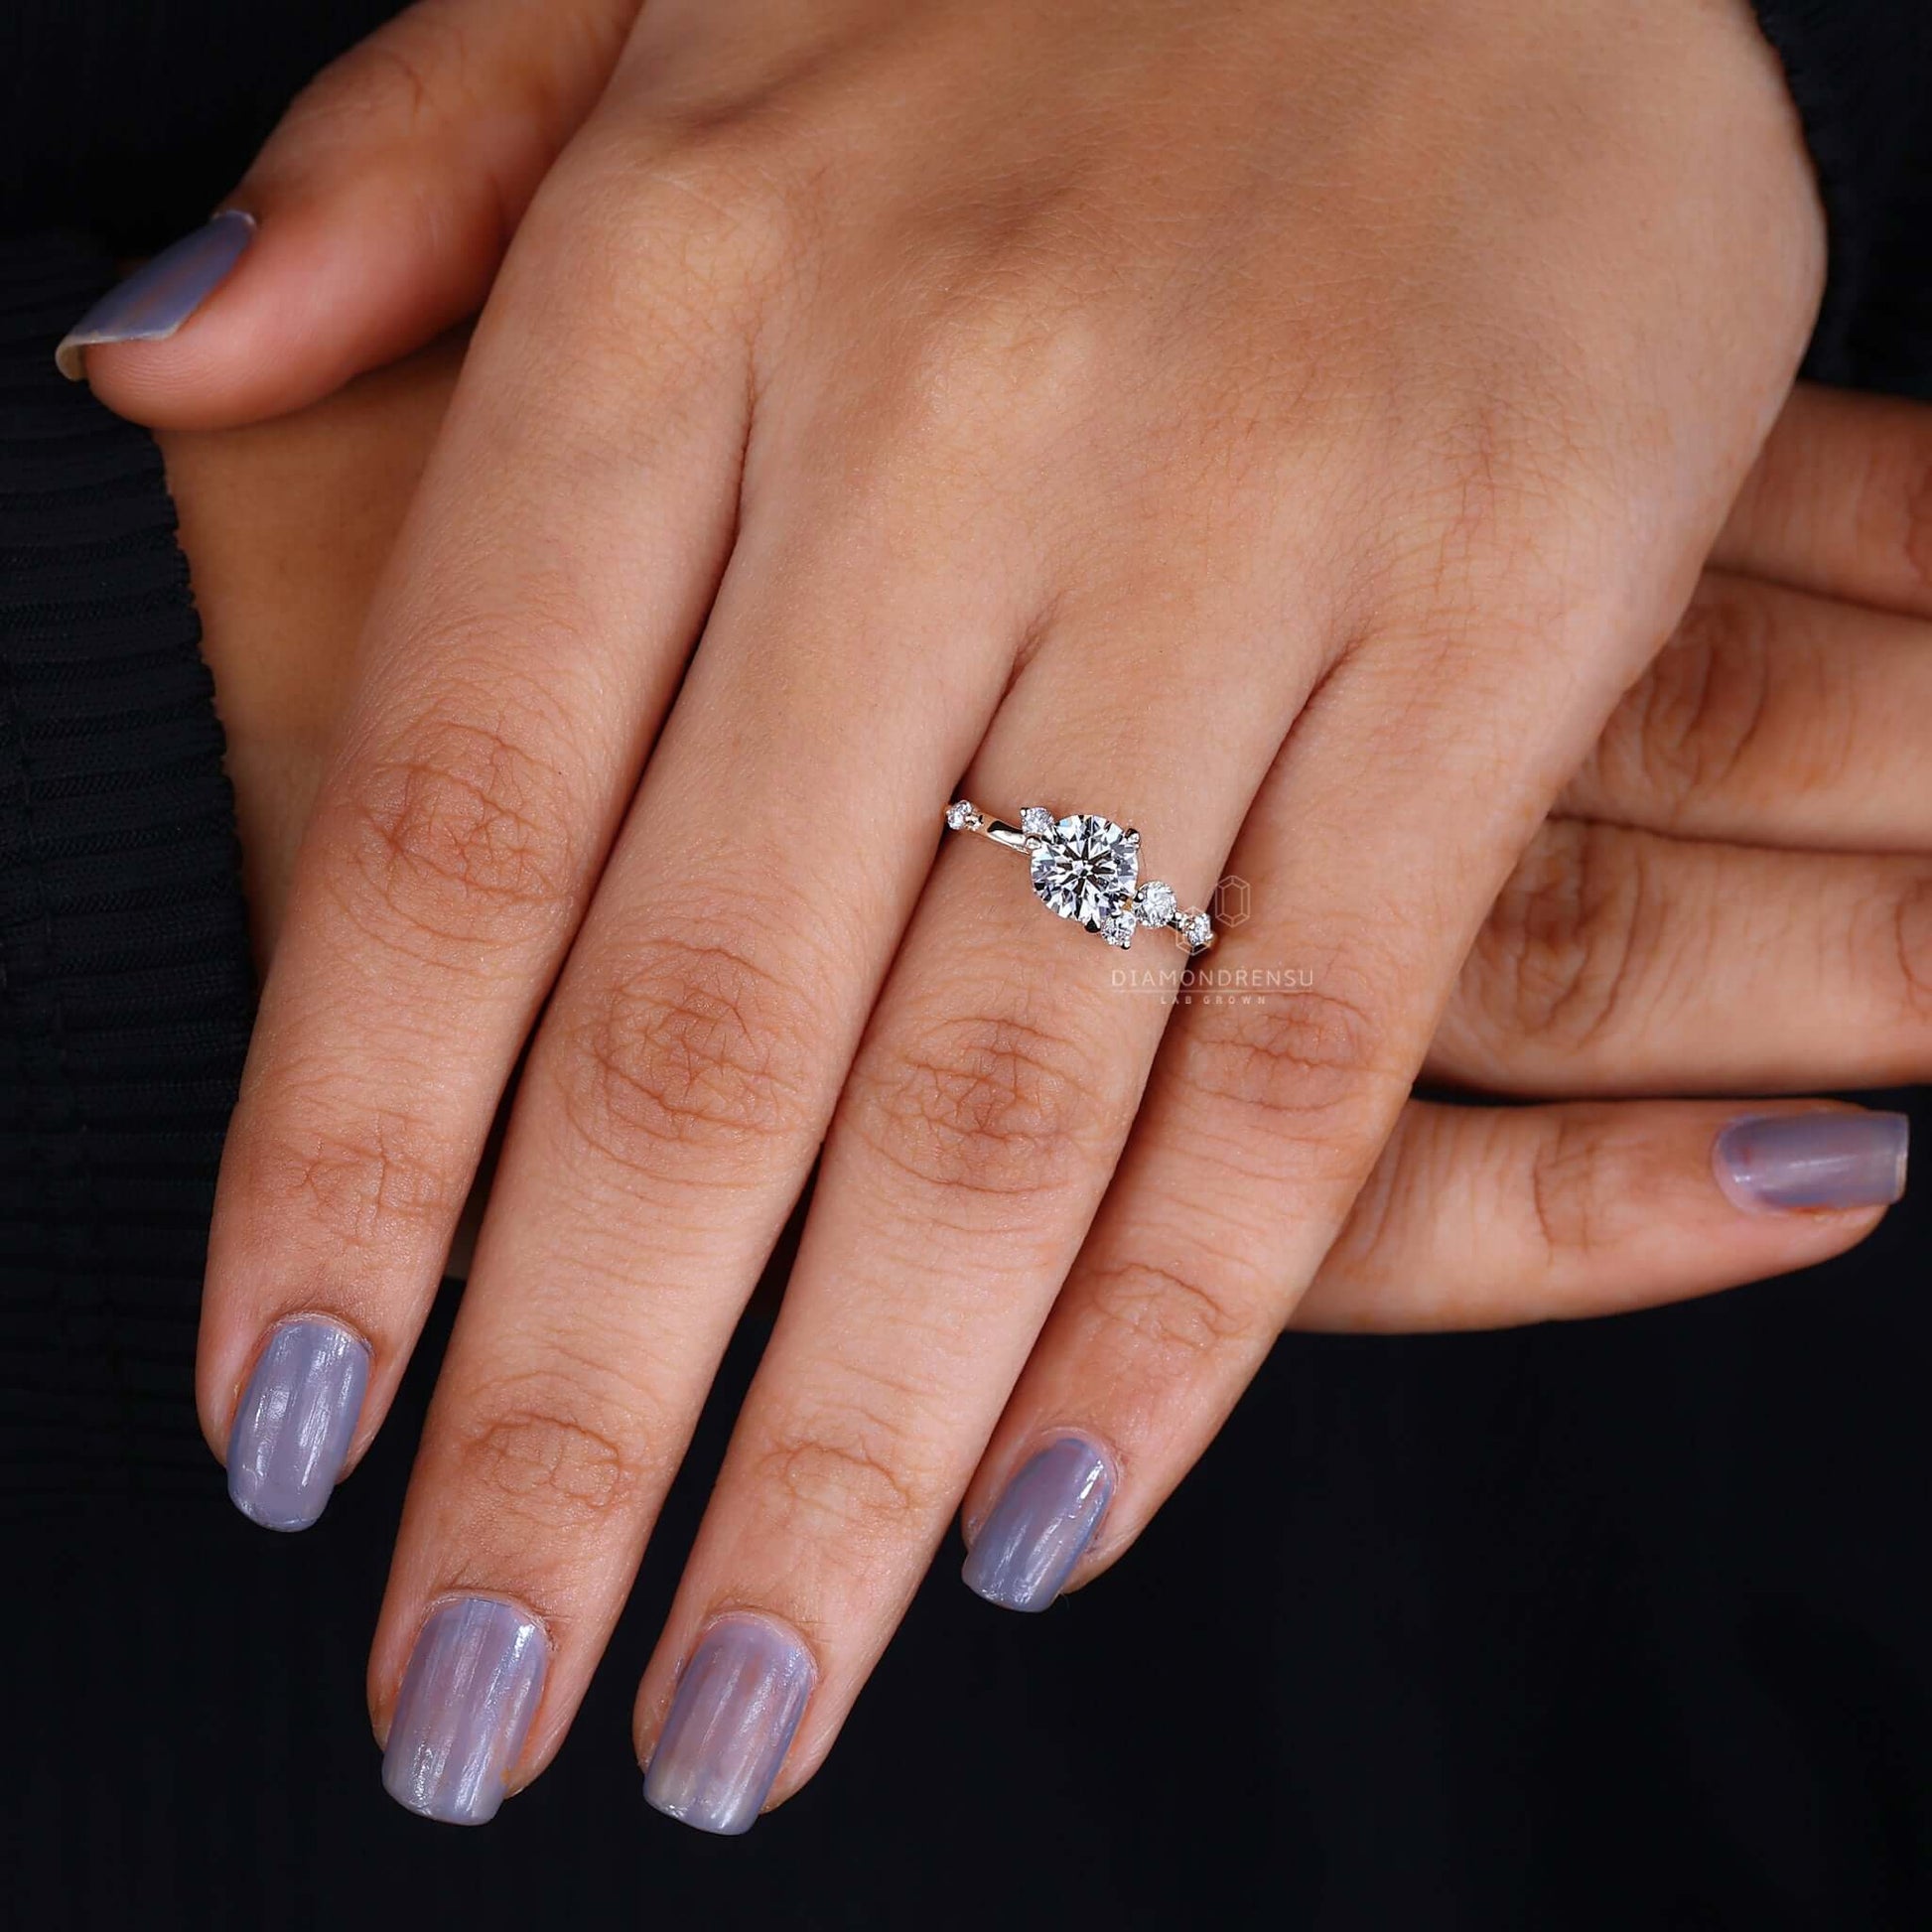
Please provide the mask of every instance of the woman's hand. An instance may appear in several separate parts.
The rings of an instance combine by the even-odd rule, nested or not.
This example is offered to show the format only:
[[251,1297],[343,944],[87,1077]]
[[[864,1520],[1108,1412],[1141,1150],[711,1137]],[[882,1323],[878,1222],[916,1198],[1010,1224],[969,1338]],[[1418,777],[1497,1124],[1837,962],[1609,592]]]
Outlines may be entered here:
[[[1918,919],[1932,888],[1932,565],[1922,541],[1924,477],[1932,472],[1932,413],[1907,403],[1800,387],[1776,427],[1674,637],[1625,698],[1500,896],[1462,972],[1425,1069],[1435,1081],[1539,1099],[1595,1093],[1577,1105],[1489,1108],[1411,1102],[1291,1325],[1354,1330],[1486,1325],[1604,1313],[1729,1286],[1817,1261],[1856,1242],[1878,1218],[1872,1206],[1763,1214],[1718,1178],[1710,1139],[1737,1108],[1608,1096],[1684,1089],[1761,1092],[1921,1082],[1932,1066]],[[353,642],[460,365],[452,342],[260,429],[163,435],[226,731],[258,952],[270,961],[297,845],[352,676]],[[1887,1129],[1871,1129],[1873,1174],[1885,1159]],[[1778,1104],[1765,1117],[1818,1118]]]
[[[739,1829],[821,1757],[974,1470],[975,1580],[996,1598],[1048,1597],[1076,1557],[1087,1575],[1123,1550],[1207,1440],[1332,1246],[1399,1114],[1464,956],[1525,839],[1674,619],[1796,366],[1820,273],[1819,221],[1779,75],[1743,10],[1568,6],[960,6],[651,8],[511,246],[371,626],[369,651],[306,840],[226,1160],[210,1261],[201,1400],[218,1445],[266,1335],[323,1316],[372,1351],[354,1445],[378,1426],[434,1286],[500,1092],[536,1026],[492,1202],[417,1467],[370,1674],[393,1792],[431,1815],[480,1818],[553,1750],[595,1661],[735,1316],[823,1144],[818,1190],[782,1311],[637,1709],[654,1801],[711,1829]],[[1007,858],[982,847],[930,855],[958,771],[982,804],[1097,808],[1147,829],[1151,866],[1199,898],[1231,850],[1255,908],[1216,963],[1294,976],[1280,1000],[1184,1007],[1110,983],[1117,954],[1045,916]],[[230,1453],[248,1455],[283,1393],[256,1376]],[[988,1505],[1042,1443],[1072,1441],[1008,1494]],[[265,1359],[269,1384],[303,1354],[284,1334]]]
[[[1589,892],[1580,861],[1626,825],[1663,829],[1651,848],[1666,870],[1695,864],[1736,920],[1697,928],[1705,949],[1672,961],[1676,980],[1711,992],[1707,1019],[1735,1004],[1746,1045],[1735,1085],[1758,1089],[1791,1081],[1782,1018],[1764,1002],[1735,1000],[1765,919],[1786,920],[1787,953],[1838,945],[1830,905],[1884,887],[1921,889],[1926,870],[1879,856],[1927,849],[1922,722],[1932,705],[1932,630],[1909,615],[1932,613],[1913,554],[1914,498],[1932,452],[1925,414],[1908,406],[1801,390],[1772,438],[1678,638],[1623,703],[1546,836],[1550,866],[1533,856],[1504,895],[1485,934],[1527,931],[1514,908],[1535,892],[1545,962],[1598,958],[1613,936],[1589,906],[1635,902]],[[1395,1328],[1589,1313],[1716,1287],[1821,1258],[1860,1238],[1874,1210],[1759,1213],[1715,1182],[1711,1140],[1737,1108],[1645,1102],[1492,1110],[1412,1103],[1296,1318],[1297,1325]],[[455,356],[443,351],[354,386],[336,402],[255,431],[164,438],[230,743],[259,936],[267,953],[298,822],[349,674],[350,638],[447,396]],[[1932,1052],[1876,919],[1872,939],[1834,968],[1852,1024],[1816,1036],[1818,1083],[1922,1076]],[[1490,962],[1511,952],[1485,936],[1450,1011],[1488,1014],[1495,1079],[1522,1088],[1525,1053],[1548,1064],[1551,1091],[1604,1085],[1588,1054],[1537,1023],[1564,1003],[1517,1014],[1521,1038],[1503,1038]],[[1678,1063],[1651,1005],[1623,1016],[1625,1084],[1664,1085]],[[1816,919],[1781,888],[1803,872],[1761,860],[1822,842],[1847,848],[1819,860]],[[1616,942],[1626,983],[1650,984],[1649,951],[1674,930],[1675,919],[1641,919]],[[1821,1116],[1776,1106],[1753,1111],[1804,1122]]]

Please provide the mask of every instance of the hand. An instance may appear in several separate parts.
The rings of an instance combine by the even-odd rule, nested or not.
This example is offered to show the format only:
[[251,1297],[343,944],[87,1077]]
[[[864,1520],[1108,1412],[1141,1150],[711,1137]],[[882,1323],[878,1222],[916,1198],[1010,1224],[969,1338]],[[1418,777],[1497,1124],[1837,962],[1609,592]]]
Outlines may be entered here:
[[[1767,442],[1675,636],[1626,696],[1502,893],[1460,976],[1425,1069],[1437,1081],[1542,1098],[1685,1088],[1761,1092],[1922,1082],[1932,1054],[1914,933],[1932,854],[1925,721],[1932,716],[1932,589],[1916,548],[1918,479],[1932,464],[1932,413],[1910,404],[1800,387]],[[1478,1326],[1599,1314],[1730,1286],[1839,1253],[1876,1225],[1876,1207],[1759,1215],[1717,1185],[1709,1139],[1737,1109],[1646,1100],[1494,1109],[1411,1102],[1291,1325],[1352,1330]],[[162,433],[228,740],[254,929],[263,966],[271,959],[297,844],[352,675],[353,642],[454,383],[460,345],[448,343],[256,430]]]
[[[993,1431],[967,1520],[1035,1443],[1073,1431],[1112,1474],[1085,1575],[1118,1554],[1198,1450],[1318,1269],[1391,1128],[1463,956],[1523,840],[1674,618],[1795,366],[1819,273],[1817,219],[1777,73],[1739,10],[1661,15],[1636,37],[1581,8],[1291,10],[962,12],[937,4],[871,17],[646,14],[601,106],[547,181],[506,261],[372,628],[370,653],[307,840],[225,1168],[209,1275],[202,1403],[218,1443],[262,1333],[303,1311],[344,1321],[375,1350],[358,1444],[387,1405],[507,1071],[549,996],[413,1488],[370,1676],[380,1725],[430,1607],[454,1592],[529,1608],[439,1610],[390,1740],[391,1789],[433,1813],[480,1816],[508,1757],[532,1775],[568,1723],[736,1311],[824,1138],[820,1187],[784,1309],[639,1706],[639,1750],[652,1755],[677,1670],[724,1607],[792,1712],[816,1680],[780,1793],[822,1756]],[[1199,891],[1232,845],[1257,912],[1222,957],[1314,973],[1279,1005],[1182,1009],[1116,996],[1102,949],[1054,928],[983,847],[926,868],[950,771],[983,800],[1130,807],[1165,872]],[[708,1649],[651,1775],[659,1802],[716,1827],[747,1824],[787,1741],[774,1732],[725,1800],[682,1794],[691,1714],[718,1685]],[[451,1634],[497,1638],[529,1731],[436,1698]],[[463,1725],[483,1784],[457,1797],[429,1774]]]

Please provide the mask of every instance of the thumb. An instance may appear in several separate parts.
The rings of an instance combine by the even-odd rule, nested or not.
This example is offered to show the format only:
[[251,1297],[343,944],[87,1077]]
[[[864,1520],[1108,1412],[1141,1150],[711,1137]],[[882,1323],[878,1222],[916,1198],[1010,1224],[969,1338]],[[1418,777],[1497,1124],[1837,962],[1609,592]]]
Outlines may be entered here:
[[322,399],[354,375],[415,348],[480,307],[518,219],[550,165],[588,114],[615,66],[640,0],[419,0],[321,73],[295,101],[219,214],[107,293],[59,345],[57,361],[122,415],[157,428],[219,428],[272,416]]

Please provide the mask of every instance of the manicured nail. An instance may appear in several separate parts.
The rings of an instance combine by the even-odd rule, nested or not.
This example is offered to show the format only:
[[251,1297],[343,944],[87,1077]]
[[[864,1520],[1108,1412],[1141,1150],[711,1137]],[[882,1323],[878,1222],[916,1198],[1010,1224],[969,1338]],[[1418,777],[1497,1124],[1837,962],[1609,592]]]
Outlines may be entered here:
[[1062,1437],[1034,1455],[1008,1484],[975,1539],[961,1575],[969,1587],[990,1601],[1020,1611],[1041,1611],[1050,1606],[1094,1537],[1111,1499],[1113,1479],[1110,1461],[1093,1444],[1076,1437]]
[[236,1507],[257,1524],[279,1531],[297,1531],[313,1525],[326,1508],[346,1455],[359,1417],[370,1364],[368,1344],[338,1322],[307,1317],[284,1322],[270,1334],[236,1411],[227,1448],[228,1492]]
[[69,380],[80,380],[84,373],[84,349],[90,345],[168,339],[181,327],[230,271],[254,237],[258,225],[251,214],[231,208],[160,252],[100,298],[63,339],[56,350],[57,365]]
[[1739,1119],[1725,1127],[1714,1147],[1714,1171],[1720,1186],[1733,1204],[1743,1208],[1842,1209],[1890,1204],[1900,1199],[1906,1181],[1909,1118],[1897,1113],[1815,1112]]
[[803,1715],[817,1674],[812,1656],[798,1638],[760,1616],[733,1613],[711,1624],[686,1667],[646,1774],[644,1796],[653,1807],[700,1830],[725,1836],[748,1832],[761,1811]]
[[472,1596],[446,1603],[431,1614],[416,1641],[395,1710],[381,1773],[385,1790],[402,1806],[439,1822],[468,1825],[485,1824],[501,1806],[507,1772],[516,1760],[539,1702],[549,1660],[543,1626],[505,1601]]

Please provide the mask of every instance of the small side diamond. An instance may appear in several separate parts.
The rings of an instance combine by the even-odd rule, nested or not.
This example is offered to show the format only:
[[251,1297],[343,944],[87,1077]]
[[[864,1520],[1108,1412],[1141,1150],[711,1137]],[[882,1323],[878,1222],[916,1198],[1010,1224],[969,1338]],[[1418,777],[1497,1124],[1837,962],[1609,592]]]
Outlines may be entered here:
[[1132,936],[1138,922],[1135,906],[1129,901],[1123,903],[1105,916],[1100,929],[1108,944],[1124,949],[1131,945]]
[[1021,822],[1022,831],[1030,838],[1051,838],[1055,831],[1055,821],[1050,811],[1038,806],[1028,806],[1022,811]]
[[1198,951],[1206,947],[1212,936],[1211,918],[1203,911],[1191,909],[1178,920],[1178,930],[1190,949]]
[[1137,911],[1141,922],[1153,926],[1167,926],[1174,921],[1177,909],[1177,900],[1173,889],[1164,882],[1152,881],[1142,887],[1137,897]]
[[970,801],[962,798],[950,804],[944,817],[947,827],[956,832],[972,829],[976,823],[978,816],[977,810]]

